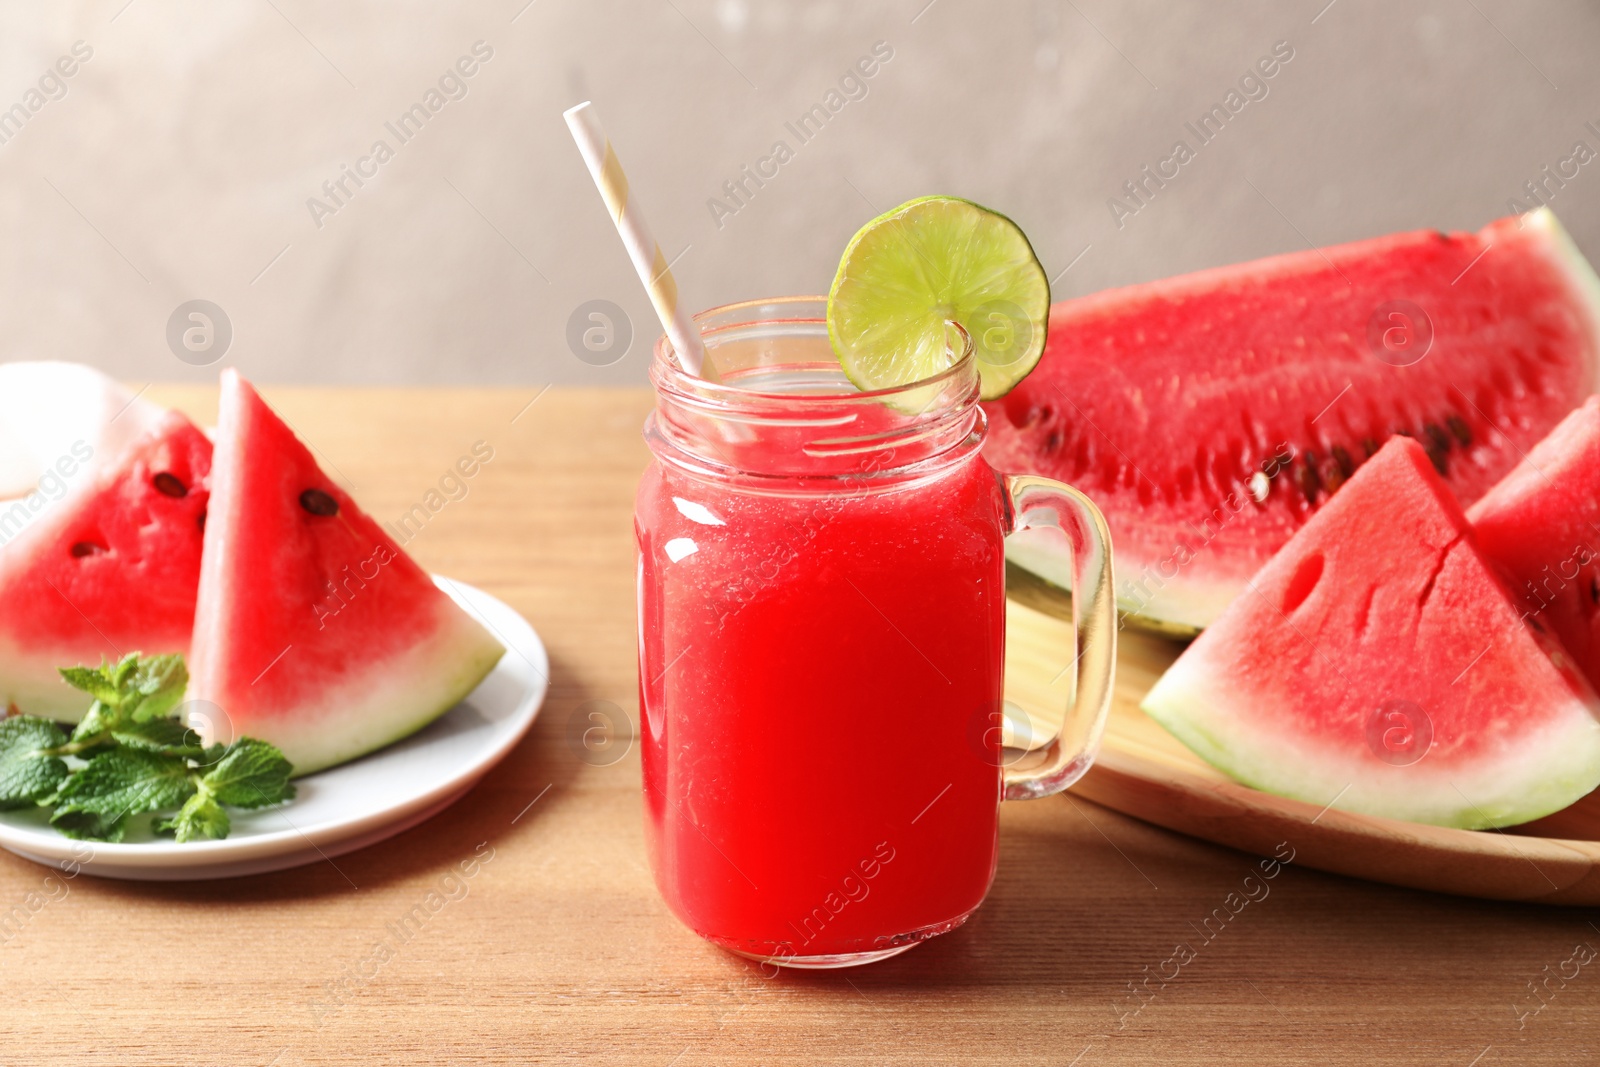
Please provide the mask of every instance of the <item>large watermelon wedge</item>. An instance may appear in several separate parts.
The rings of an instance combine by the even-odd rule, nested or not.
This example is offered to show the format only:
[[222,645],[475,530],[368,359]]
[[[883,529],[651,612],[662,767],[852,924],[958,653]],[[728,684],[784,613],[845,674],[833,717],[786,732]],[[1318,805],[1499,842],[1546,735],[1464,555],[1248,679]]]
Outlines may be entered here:
[[[1416,437],[1462,502],[1474,501],[1593,389],[1600,344],[1600,280],[1546,208],[1468,233],[1414,232],[1261,260],[1084,297],[1053,307],[1046,353],[1035,371],[1005,398],[989,403],[988,459],[1001,470],[1042,474],[1072,483],[1092,497],[1106,514],[1115,550],[1121,609],[1182,633],[1210,623],[1267,561],[1388,437],[1400,433]],[[1008,557],[1040,580],[1064,586],[1071,572],[1052,541],[1023,532],[1008,542]]]
[[1146,697],[1142,707],[1199,755],[1245,784],[1317,805],[1439,825],[1479,828],[1520,824],[1567,806],[1600,784],[1600,699],[1554,640],[1527,624],[1498,575],[1476,549],[1465,516],[1420,443],[1399,438],[1384,447],[1248,584],[1245,592],[1189,646]]
[[212,448],[205,436],[180,413],[153,414],[154,428],[128,446],[118,458],[97,457],[88,449],[67,452],[53,469],[66,489],[53,501],[40,491],[0,509],[0,646],[0,710],[9,704],[28,714],[74,722],[88,709],[85,696],[62,681],[56,667],[117,658],[130,651],[158,654],[189,651],[207,505]]
[[448,710],[475,688],[504,654],[501,644],[438,588],[418,565],[322,471],[308,450],[242,377],[231,369],[223,371],[211,505],[206,531],[190,669],[191,722],[210,743],[247,735],[276,744],[301,775],[346,761],[412,733]]
[[1600,396],[1594,396],[1572,413],[1467,513],[1482,552],[1499,565],[1510,582],[1512,593],[1528,616],[1552,630],[1593,685],[1600,690]]

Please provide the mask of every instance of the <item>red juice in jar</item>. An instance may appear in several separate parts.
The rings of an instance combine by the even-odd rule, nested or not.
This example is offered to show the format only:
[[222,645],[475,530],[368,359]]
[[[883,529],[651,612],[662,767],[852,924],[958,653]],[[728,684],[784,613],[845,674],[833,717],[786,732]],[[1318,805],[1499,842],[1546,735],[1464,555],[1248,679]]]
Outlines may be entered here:
[[980,904],[993,878],[1003,781],[998,724],[1004,661],[1004,536],[1013,523],[1007,484],[980,456],[983,428],[971,358],[891,396],[854,392],[830,356],[816,301],[787,301],[726,309],[701,316],[708,355],[723,376],[719,383],[687,379],[659,353],[653,370],[659,401],[645,432],[655,458],[638,487],[635,522],[638,551],[642,756],[648,844],[658,887],[675,914],[699,935],[736,952],[789,965],[835,966],[880,959],[958,925]]

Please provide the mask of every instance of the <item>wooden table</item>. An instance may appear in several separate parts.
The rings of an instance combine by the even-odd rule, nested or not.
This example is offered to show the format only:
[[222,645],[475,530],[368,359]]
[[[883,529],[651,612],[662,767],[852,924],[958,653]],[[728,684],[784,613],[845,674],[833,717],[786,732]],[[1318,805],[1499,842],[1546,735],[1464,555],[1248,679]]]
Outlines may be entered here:
[[[494,447],[494,458],[409,546],[426,566],[487,588],[525,613],[550,647],[554,686],[530,737],[474,790],[439,817],[382,844],[295,871],[212,883],[147,884],[78,878],[0,944],[0,1064],[359,1064],[589,1063],[681,1067],[709,1064],[1212,1064],[1406,1063],[1450,1066],[1600,1062],[1600,964],[1552,988],[1537,1015],[1528,982],[1554,975],[1580,942],[1600,946],[1595,913],[1437,897],[1288,868],[1158,993],[1134,992],[1251,871],[1253,858],[1153,828],[1071,796],[1005,806],[998,877],[987,903],[965,928],[867,970],[763,977],[756,967],[705,944],[677,923],[657,896],[644,862],[637,751],[605,767],[579,758],[567,737],[578,705],[600,699],[636,714],[630,497],[646,455],[638,430],[651,399],[644,391],[556,390],[487,390],[272,389],[265,392],[379,519],[402,515],[479,439]],[[494,851],[468,888],[379,966],[372,946],[483,841]],[[0,913],[45,890],[46,869],[0,852]],[[155,387],[148,395],[211,419],[213,391]]]

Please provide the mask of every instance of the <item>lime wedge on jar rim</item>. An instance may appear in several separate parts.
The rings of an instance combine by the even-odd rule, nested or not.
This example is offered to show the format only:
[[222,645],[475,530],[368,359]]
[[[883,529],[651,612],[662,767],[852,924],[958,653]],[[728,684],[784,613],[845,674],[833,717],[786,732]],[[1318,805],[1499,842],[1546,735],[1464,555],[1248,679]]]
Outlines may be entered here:
[[870,391],[901,386],[930,377],[950,367],[947,321],[959,323],[971,337],[985,401],[1004,395],[1034,368],[1044,350],[1050,297],[1048,279],[1024,233],[1009,218],[966,200],[941,195],[914,199],[870,221],[857,232],[846,249],[828,296],[827,322],[831,343],[847,377],[860,389]]

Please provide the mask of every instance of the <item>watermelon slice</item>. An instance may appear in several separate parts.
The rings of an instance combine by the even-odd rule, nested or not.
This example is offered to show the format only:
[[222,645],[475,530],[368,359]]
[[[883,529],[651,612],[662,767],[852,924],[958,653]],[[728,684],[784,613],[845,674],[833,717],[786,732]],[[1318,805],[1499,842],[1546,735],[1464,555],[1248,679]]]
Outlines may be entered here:
[[[1000,470],[1041,474],[1074,484],[1100,504],[1113,534],[1121,609],[1177,632],[1193,632],[1211,622],[1263,565],[1388,437],[1402,433],[1416,438],[1462,502],[1473,502],[1593,389],[1600,346],[1600,281],[1547,209],[1466,233],[1415,232],[1267,259],[1080,298],[1053,307],[1047,351],[1036,370],[1006,397],[986,405],[991,420],[985,455]],[[1025,532],[1008,540],[1008,558],[1043,582],[1066,587],[1071,572],[1057,540]]]
[[1526,615],[1552,630],[1592,684],[1600,690],[1600,396],[1594,396],[1572,413],[1508,475],[1467,512],[1482,552],[1500,566]]
[[308,450],[236,371],[223,371],[211,505],[206,531],[191,665],[190,699],[218,709],[191,713],[191,723],[209,743],[248,735],[277,745],[301,775],[347,761],[410,734],[440,716],[471,692],[502,657],[503,647],[448,596],[322,471]]
[[200,568],[212,448],[205,436],[180,413],[168,412],[155,418],[151,432],[129,445],[118,459],[99,462],[90,449],[69,451],[55,469],[64,494],[53,500],[42,491],[0,507],[0,621],[0,710],[10,704],[26,714],[74,722],[88,709],[86,697],[60,680],[58,666],[119,658],[130,651],[158,654],[189,651]]
[[1184,652],[1146,697],[1142,708],[1204,759],[1247,785],[1317,805],[1437,825],[1480,828],[1522,823],[1567,806],[1600,783],[1600,699],[1554,640],[1526,624],[1499,576],[1475,548],[1465,516],[1420,443],[1399,438],[1387,445],[1258,573],[1238,599]]

